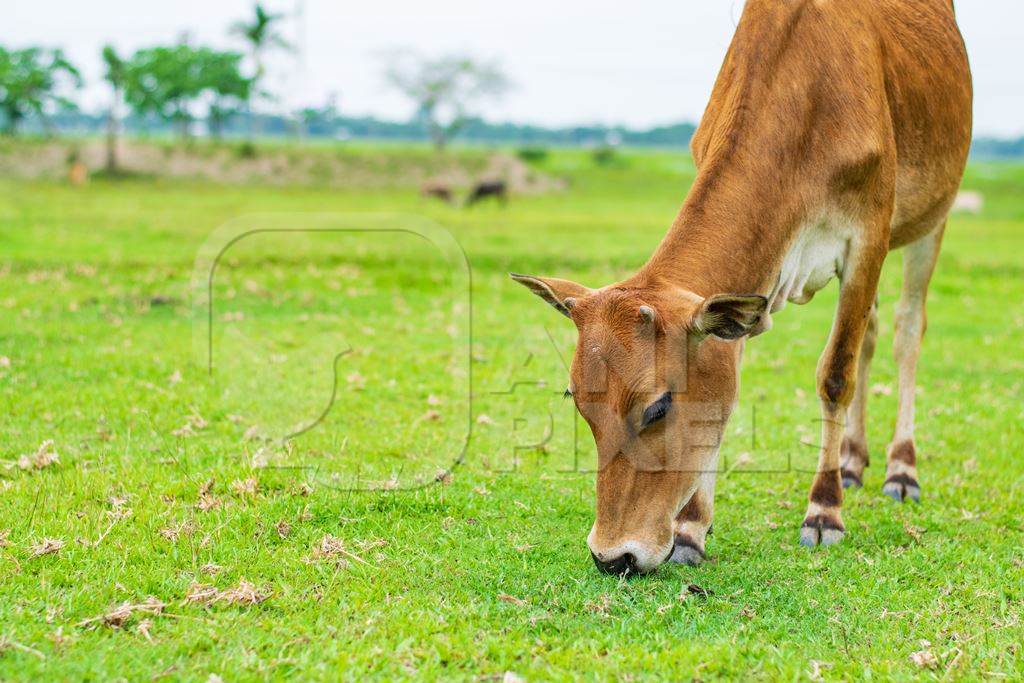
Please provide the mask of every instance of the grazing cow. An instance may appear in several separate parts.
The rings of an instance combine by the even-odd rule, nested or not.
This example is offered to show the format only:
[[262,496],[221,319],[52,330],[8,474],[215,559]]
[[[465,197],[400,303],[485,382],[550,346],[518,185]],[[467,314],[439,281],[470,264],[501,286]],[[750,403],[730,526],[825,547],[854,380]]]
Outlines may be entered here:
[[450,204],[453,203],[453,194],[449,185],[440,181],[427,181],[422,184],[421,189],[421,196],[428,198],[436,198]]
[[925,298],[945,226],[965,166],[971,134],[972,88],[968,63],[951,0],[748,0],[691,148],[698,170],[693,186],[663,241],[640,271],[621,282],[595,290],[567,280],[511,275],[575,323],[579,334],[567,391],[593,432],[598,448],[596,519],[587,541],[597,567],[610,574],[645,573],[669,559],[693,565],[704,559],[706,534],[711,525],[718,444],[737,395],[743,338],[769,330],[772,315],[788,302],[805,303],[832,278],[840,279],[839,299],[830,335],[817,369],[817,386],[823,420],[819,458],[800,535],[802,546],[837,544],[845,533],[840,511],[845,487],[860,486],[868,458],[864,424],[868,370],[876,338],[876,289],[883,261],[891,250],[903,248],[903,286],[896,319],[895,350],[899,379],[898,419],[889,450],[884,492],[898,501],[919,499],[914,436],[915,370],[925,326]]
[[507,202],[507,185],[505,181],[499,180],[493,181],[482,181],[476,184],[468,197],[464,206],[470,206],[488,197],[493,197],[499,200],[503,203]]

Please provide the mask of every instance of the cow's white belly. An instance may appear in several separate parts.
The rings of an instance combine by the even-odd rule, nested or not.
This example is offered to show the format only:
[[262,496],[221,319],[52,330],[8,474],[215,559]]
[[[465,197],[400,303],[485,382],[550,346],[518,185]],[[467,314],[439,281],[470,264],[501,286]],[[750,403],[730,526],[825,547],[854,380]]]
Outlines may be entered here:
[[789,301],[799,304],[805,304],[832,279],[842,273],[847,257],[852,231],[849,226],[826,221],[809,225],[800,231],[784,258],[777,283],[769,298],[772,312],[780,310]]

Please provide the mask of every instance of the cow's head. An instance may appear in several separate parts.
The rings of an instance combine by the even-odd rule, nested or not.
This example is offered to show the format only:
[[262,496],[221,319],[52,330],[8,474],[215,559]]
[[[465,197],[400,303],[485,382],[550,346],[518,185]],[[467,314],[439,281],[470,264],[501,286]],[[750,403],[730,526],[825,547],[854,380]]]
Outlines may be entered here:
[[672,554],[674,520],[697,487],[700,474],[716,468],[717,451],[725,423],[736,398],[740,344],[732,342],[756,330],[768,303],[763,296],[722,294],[705,298],[674,286],[625,283],[594,290],[570,281],[512,274],[514,278],[575,323],[579,335],[570,371],[568,391],[595,438],[598,454],[596,518],[587,541],[597,567],[611,574],[650,572]]

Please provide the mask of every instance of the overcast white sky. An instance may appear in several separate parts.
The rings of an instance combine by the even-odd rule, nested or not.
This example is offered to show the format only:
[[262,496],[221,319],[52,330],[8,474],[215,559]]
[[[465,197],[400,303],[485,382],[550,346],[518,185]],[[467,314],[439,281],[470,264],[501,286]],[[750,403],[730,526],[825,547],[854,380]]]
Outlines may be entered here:
[[[699,119],[744,0],[637,0],[627,3],[598,0],[509,0],[503,3],[468,0],[267,0],[268,7],[294,15],[298,6],[304,4],[304,21],[293,17],[283,28],[291,40],[306,45],[300,56],[274,58],[274,86],[292,107],[322,104],[331,93],[337,93],[342,112],[404,119],[412,112],[409,104],[386,89],[381,78],[381,52],[407,46],[428,54],[463,52],[498,61],[518,86],[499,103],[484,107],[483,114],[492,119],[553,125],[598,123],[640,126]],[[91,81],[81,99],[91,107],[106,102],[98,53],[106,40],[127,51],[187,34],[195,41],[222,47],[241,47],[225,30],[231,22],[252,12],[250,0],[59,0],[3,0],[0,43],[13,47],[35,44],[63,47]],[[1024,136],[1024,70],[1021,66],[1024,31],[1024,4],[1019,0],[958,0],[957,11],[971,57],[976,87],[976,134]]]

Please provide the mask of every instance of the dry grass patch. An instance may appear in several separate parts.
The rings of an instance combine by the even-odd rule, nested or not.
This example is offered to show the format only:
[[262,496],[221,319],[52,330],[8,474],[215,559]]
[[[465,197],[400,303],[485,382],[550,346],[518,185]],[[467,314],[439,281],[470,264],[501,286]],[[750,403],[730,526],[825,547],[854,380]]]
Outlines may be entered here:
[[117,629],[123,628],[135,614],[140,613],[156,616],[162,614],[167,604],[153,596],[149,596],[141,603],[132,603],[127,600],[104,614],[81,621],[76,624],[77,627],[83,627],[101,625]]
[[30,546],[30,559],[51,554],[58,554],[65,544],[65,541],[60,539],[44,538],[41,541]]
[[370,566],[368,562],[358,555],[346,549],[344,540],[326,533],[304,561],[311,564],[324,561],[331,562],[342,568],[349,566],[349,560]]
[[16,468],[25,471],[37,471],[45,469],[57,464],[59,464],[60,460],[53,440],[45,440],[34,453],[22,455],[15,461],[5,460],[0,462],[8,469]]
[[219,603],[223,603],[231,605],[254,605],[259,604],[267,600],[271,594],[269,590],[260,588],[243,578],[239,581],[238,585],[232,588],[222,590],[210,584],[193,583],[190,587],[182,604],[197,604],[209,606]]

